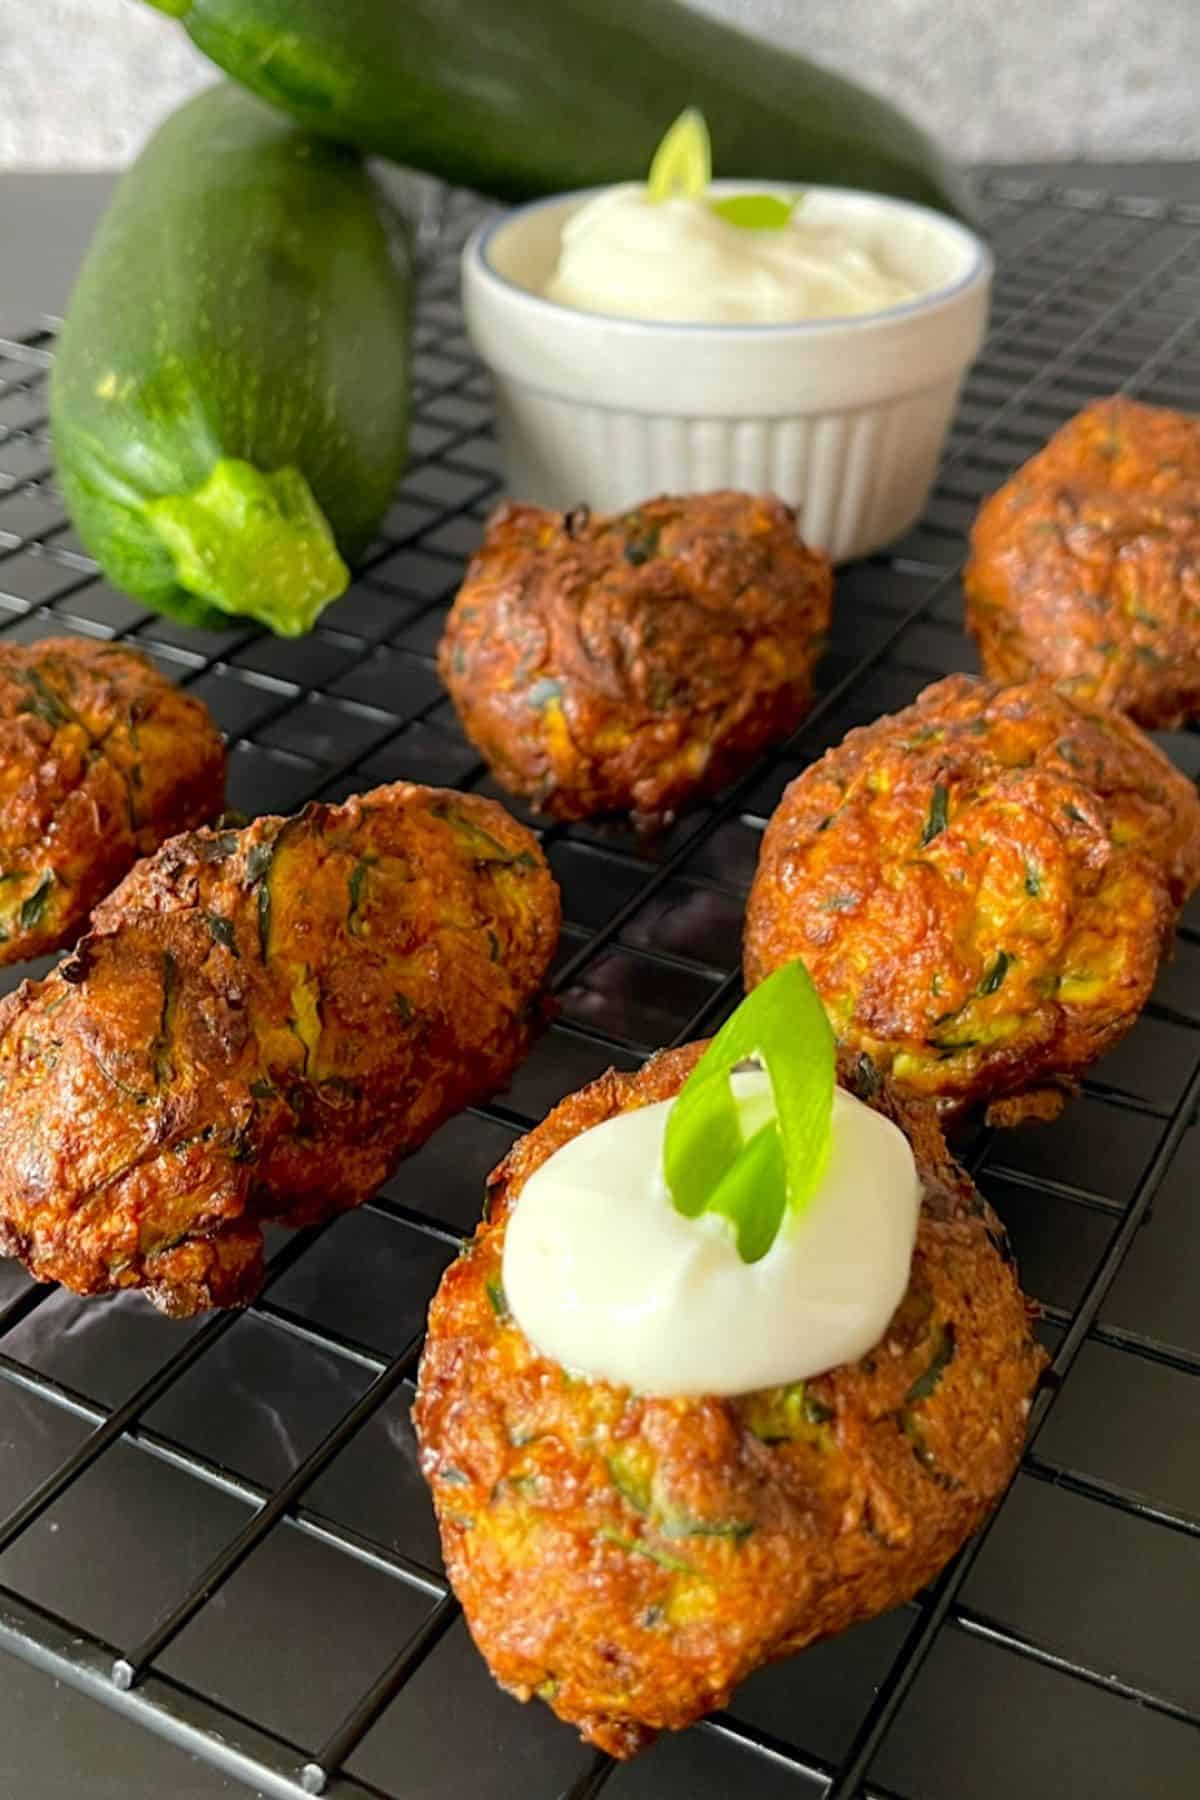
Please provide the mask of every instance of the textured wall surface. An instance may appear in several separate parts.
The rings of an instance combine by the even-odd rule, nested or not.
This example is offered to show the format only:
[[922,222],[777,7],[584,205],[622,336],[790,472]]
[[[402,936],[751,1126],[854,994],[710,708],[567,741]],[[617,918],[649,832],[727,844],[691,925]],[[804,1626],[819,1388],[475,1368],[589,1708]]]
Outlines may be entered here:
[[[1200,59],[1200,0],[1018,0],[696,0],[697,4],[793,45],[887,93],[918,115],[965,159],[1200,157],[1200,112],[1194,94]],[[134,0],[0,0],[0,168],[104,167],[126,162],[158,119],[208,78],[206,66],[171,21]]]

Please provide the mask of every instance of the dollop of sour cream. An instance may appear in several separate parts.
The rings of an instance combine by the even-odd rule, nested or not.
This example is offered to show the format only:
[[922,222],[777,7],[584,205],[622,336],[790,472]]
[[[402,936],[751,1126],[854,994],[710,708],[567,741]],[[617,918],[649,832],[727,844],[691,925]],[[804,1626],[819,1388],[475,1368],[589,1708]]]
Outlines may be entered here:
[[782,323],[871,313],[914,297],[917,289],[887,270],[849,218],[835,223],[806,219],[802,203],[783,228],[748,230],[715,214],[702,198],[672,198],[651,203],[645,184],[627,183],[606,190],[571,216],[563,229],[558,263],[543,291],[546,297],[564,305],[607,315],[685,323]]
[[[516,1321],[538,1351],[574,1372],[628,1386],[645,1396],[734,1395],[805,1379],[862,1356],[880,1341],[907,1288],[922,1191],[909,1143],[891,1122],[840,1089],[835,1092],[829,1157],[821,1183],[805,1209],[787,1214],[771,1250],[755,1264],[741,1261],[730,1224],[715,1214],[689,1219],[674,1210],[662,1174],[663,1141],[670,1101],[617,1115],[569,1141],[527,1179],[508,1222],[503,1261],[504,1296]],[[766,1072],[745,1071],[731,1078],[746,1138],[775,1114]]]

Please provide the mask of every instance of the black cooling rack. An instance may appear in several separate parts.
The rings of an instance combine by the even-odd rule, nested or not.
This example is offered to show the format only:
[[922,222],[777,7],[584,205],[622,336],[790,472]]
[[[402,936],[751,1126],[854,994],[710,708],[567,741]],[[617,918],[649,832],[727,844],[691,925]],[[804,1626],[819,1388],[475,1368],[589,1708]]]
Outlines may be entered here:
[[[172,1325],[135,1297],[81,1302],[0,1262],[0,1643],[267,1794],[438,1800],[704,1800],[864,1794],[930,1800],[1169,1797],[1200,1794],[1200,1240],[1195,1111],[1200,1092],[1200,907],[1192,907],[1148,1013],[1056,1125],[974,1138],[961,1148],[1009,1226],[1054,1359],[1019,1477],[991,1525],[916,1602],[752,1678],[726,1713],[620,1769],[588,1751],[541,1706],[521,1708],[493,1690],[447,1591],[408,1419],[425,1305],[444,1267],[476,1220],[485,1171],[551,1102],[611,1064],[631,1068],[650,1048],[708,1031],[737,999],[740,919],[764,821],[790,776],[852,725],[908,702],[936,674],[974,666],[956,576],[977,502],[1089,398],[1117,388],[1200,411],[1200,209],[1117,194],[992,179],[984,206],[1000,259],[991,341],[967,385],[935,497],[920,527],[893,550],[843,573],[819,702],[802,732],[717,803],[648,851],[621,830],[551,827],[544,842],[564,891],[567,925],[557,972],[562,1012],[501,1101],[452,1121],[370,1204],[326,1229],[273,1237],[267,1290],[248,1312]],[[419,311],[412,466],[363,572],[308,639],[286,644],[240,628],[205,636],[151,616],[101,580],[68,526],[54,485],[44,413],[53,324],[0,344],[0,630],[21,641],[63,631],[133,641],[206,701],[231,740],[231,806],[276,811],[403,776],[493,792],[441,693],[432,662],[444,610],[498,487],[486,383],[461,333],[455,255],[478,207],[455,196]],[[1190,775],[1200,774],[1200,737],[1178,732],[1161,740]],[[19,1787],[20,1743],[6,1757]]]

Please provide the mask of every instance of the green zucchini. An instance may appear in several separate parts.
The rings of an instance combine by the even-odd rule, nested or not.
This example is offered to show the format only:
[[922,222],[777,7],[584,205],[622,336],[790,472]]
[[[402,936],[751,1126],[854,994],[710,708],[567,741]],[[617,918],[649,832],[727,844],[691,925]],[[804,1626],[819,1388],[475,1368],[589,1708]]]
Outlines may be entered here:
[[347,566],[371,541],[402,471],[406,452],[410,281],[405,244],[392,251],[371,180],[356,154],[308,135],[233,85],[223,84],[194,98],[164,124],[123,179],[90,250],[70,304],[52,375],[51,412],[59,474],[74,525],[110,580],[150,606],[197,624],[220,624],[226,614],[249,614],[283,635],[301,634],[348,583]]
[[707,120],[722,175],[841,184],[908,197],[969,218],[973,214],[969,185],[920,128],[885,100],[804,59],[669,0],[395,0],[148,0],[181,21],[195,45],[234,78],[316,131],[507,200],[643,177],[664,130],[686,105],[699,106]]

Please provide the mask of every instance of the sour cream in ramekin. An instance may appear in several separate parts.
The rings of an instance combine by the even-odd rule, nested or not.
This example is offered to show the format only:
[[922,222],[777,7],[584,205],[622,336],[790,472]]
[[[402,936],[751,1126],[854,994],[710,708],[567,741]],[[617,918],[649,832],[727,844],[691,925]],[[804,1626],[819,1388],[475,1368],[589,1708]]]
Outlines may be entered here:
[[624,183],[600,193],[569,218],[563,229],[557,264],[542,294],[560,304],[611,316],[688,323],[773,323],[867,314],[915,298],[919,287],[887,266],[886,244],[851,215],[839,220],[814,218],[800,196],[786,222],[773,229],[748,229],[727,220],[705,197],[652,200],[644,183]]
[[[803,538],[840,561],[872,551],[907,531],[925,504],[963,377],[984,336],[992,267],[989,251],[969,229],[924,207],[882,196],[808,186],[800,210],[807,228],[830,228],[869,250],[877,267],[911,287],[916,297],[862,312],[776,322],[673,321],[602,312],[552,299],[545,294],[574,220],[605,195],[590,190],[535,203],[479,227],[464,249],[464,298],[468,333],[493,377],[502,466],[509,492],[522,501],[564,509],[583,502],[602,512],[623,510],[659,493],[689,494],[720,488],[775,494],[797,508]],[[790,203],[793,185],[713,181],[710,199],[768,192]]]

